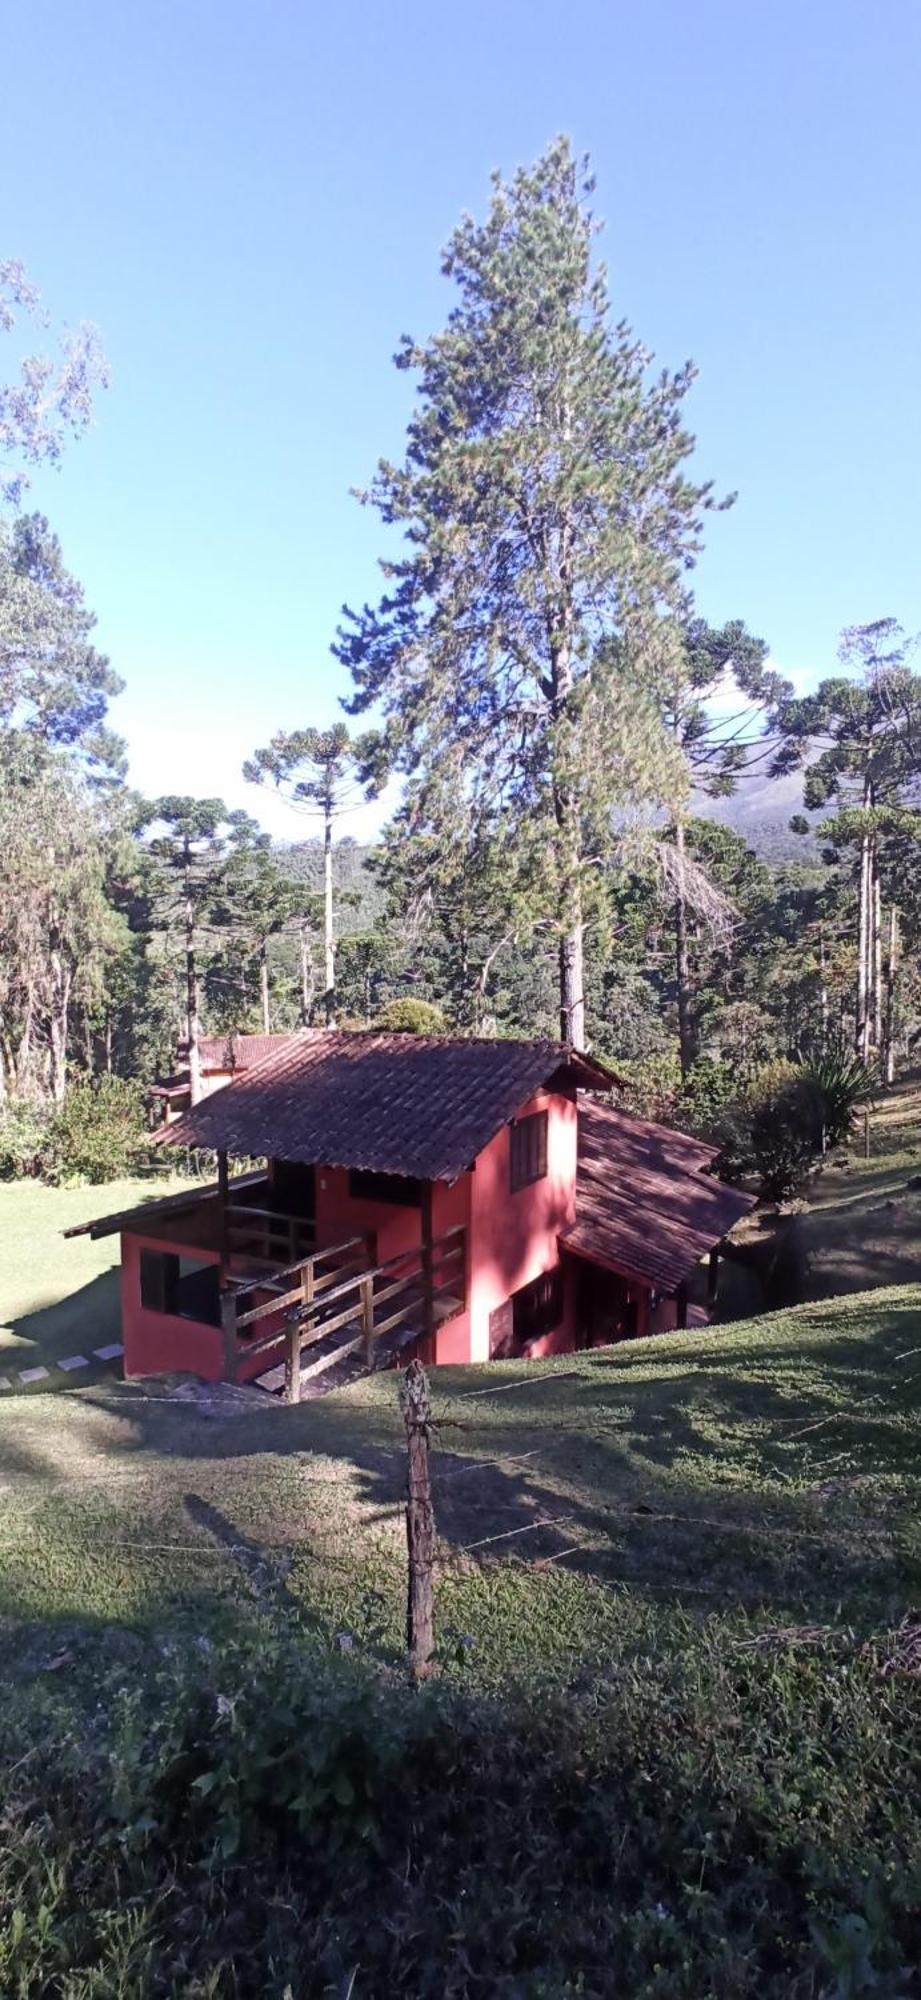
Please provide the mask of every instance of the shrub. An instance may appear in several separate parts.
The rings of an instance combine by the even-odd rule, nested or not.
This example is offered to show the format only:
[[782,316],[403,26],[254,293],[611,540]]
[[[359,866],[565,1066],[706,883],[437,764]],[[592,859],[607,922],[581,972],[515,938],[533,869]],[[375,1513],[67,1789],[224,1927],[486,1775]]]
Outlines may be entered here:
[[51,1114],[49,1109],[25,1101],[11,1100],[0,1119],[0,1180],[12,1180],[41,1176],[48,1168],[52,1159]]
[[62,1106],[55,1112],[48,1129],[48,1152],[42,1171],[54,1183],[78,1178],[95,1184],[126,1175],[150,1156],[150,1139],[145,1120],[142,1086],[112,1075],[76,1083],[70,1089]]
[[628,1994],[694,2000],[700,1995],[901,1995],[913,1991],[919,1944],[917,1791],[921,1776],[921,1685],[912,1675],[883,1679],[874,1658],[839,1646],[759,1653],[702,1644],[681,1662],[618,1661],[604,1685],[490,1699],[434,1686],[415,1692],[265,1638],[257,1659],[234,1647],[188,1668],[160,1667],[104,1701],[90,1730],[34,1724],[35,1744],[5,1723],[0,1860],[0,1984],[4,1993],[181,1995],[410,1994],[421,2000],[536,2000]]
[[374,1021],[375,1028],[385,1031],[432,1035],[445,1034],[447,1025],[442,1009],[433,1003],[411,996],[406,996],[389,1002]]
[[872,1102],[876,1093],[877,1081],[875,1074],[859,1057],[841,1041],[833,1044],[822,1054],[803,1066],[802,1074],[811,1081],[823,1100],[824,1143],[829,1146],[839,1145],[849,1137],[855,1125],[859,1108]]
[[790,1063],[776,1062],[761,1069],[735,1103],[728,1107],[719,1121],[714,1135],[719,1148],[718,1170],[730,1181],[757,1176],[763,1197],[780,1201],[796,1191],[804,1182],[821,1148],[825,1109],[823,1095],[808,1072]]

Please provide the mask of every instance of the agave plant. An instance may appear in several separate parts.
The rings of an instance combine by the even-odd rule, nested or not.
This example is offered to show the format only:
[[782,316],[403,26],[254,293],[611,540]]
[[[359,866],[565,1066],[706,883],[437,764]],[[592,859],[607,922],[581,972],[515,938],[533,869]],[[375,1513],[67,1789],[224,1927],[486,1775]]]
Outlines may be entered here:
[[822,1054],[802,1066],[801,1074],[811,1082],[820,1094],[823,1105],[824,1142],[826,1147],[842,1143],[852,1132],[860,1107],[872,1103],[879,1087],[878,1073],[843,1043],[831,1046]]

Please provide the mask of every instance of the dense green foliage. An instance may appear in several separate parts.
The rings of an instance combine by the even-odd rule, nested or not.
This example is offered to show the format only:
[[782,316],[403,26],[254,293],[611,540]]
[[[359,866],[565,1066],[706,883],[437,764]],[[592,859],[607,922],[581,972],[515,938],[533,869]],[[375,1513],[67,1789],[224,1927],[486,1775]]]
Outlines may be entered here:
[[101,1183],[128,1175],[152,1157],[142,1086],[113,1074],[75,1081],[58,1107],[41,1106],[29,1101],[13,1101],[0,1116],[0,1180],[33,1175],[55,1184],[72,1180]]
[[109,1681],[90,1732],[68,1728],[66,1701],[38,1703],[32,1728],[7,1714],[0,1847],[0,1979],[7,1993],[237,1996],[411,1993],[424,2000],[488,1993],[542,2000],[623,1992],[658,2000],[759,1991],[774,1996],[902,1994],[921,1949],[921,1850],[914,1801],[921,1778],[921,1695],[917,1678],[885,1678],[886,1645],[859,1652],[844,1642],[755,1650],[702,1647],[679,1663],[623,1661],[596,1687],[488,1699],[464,1690],[411,1692],[318,1656],[314,1647],[263,1640],[134,1670],[130,1690]]

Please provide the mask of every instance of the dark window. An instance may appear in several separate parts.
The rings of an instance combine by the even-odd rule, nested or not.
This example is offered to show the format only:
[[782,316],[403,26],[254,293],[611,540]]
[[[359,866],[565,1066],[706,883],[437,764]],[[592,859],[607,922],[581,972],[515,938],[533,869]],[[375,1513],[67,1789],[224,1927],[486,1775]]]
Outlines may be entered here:
[[145,1309],[214,1326],[221,1325],[221,1315],[218,1265],[205,1263],[173,1253],[142,1249],[140,1255],[140,1281],[141,1303]]
[[349,1171],[349,1194],[355,1198],[384,1202],[392,1205],[417,1207],[421,1206],[421,1184],[418,1179],[366,1170],[354,1169]]
[[516,1292],[512,1298],[512,1334],[513,1346],[516,1351],[552,1332],[559,1324],[563,1315],[563,1268],[558,1265]]
[[547,1171],[547,1140],[548,1116],[546,1112],[539,1112],[514,1122],[510,1129],[510,1186],[513,1193],[543,1178]]
[[[271,1205],[275,1211],[284,1215],[313,1221],[316,1211],[315,1186],[315,1170],[313,1165],[276,1159],[271,1162]],[[253,1198],[259,1206],[260,1196],[258,1192]]]

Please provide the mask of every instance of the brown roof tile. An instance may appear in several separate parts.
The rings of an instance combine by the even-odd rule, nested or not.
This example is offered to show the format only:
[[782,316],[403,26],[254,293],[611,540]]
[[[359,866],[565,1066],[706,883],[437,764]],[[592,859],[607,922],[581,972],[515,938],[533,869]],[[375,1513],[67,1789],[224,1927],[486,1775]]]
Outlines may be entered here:
[[662,1126],[633,1117],[619,1108],[579,1098],[579,1154],[576,1221],[560,1239],[573,1252],[672,1294],[705,1254],[723,1239],[732,1225],[754,1205],[754,1197],[723,1184],[707,1171],[715,1157],[714,1148]]
[[219,1150],[240,1156],[264,1156],[360,1168],[428,1179],[455,1180],[532,1093],[558,1075],[565,1087],[602,1087],[616,1080],[604,1066],[548,1040],[524,1041],[310,1030],[289,1037],[266,1058],[202,1100],[196,1108],[157,1135],[158,1144]]
[[238,1070],[251,1067],[292,1039],[292,1032],[272,1034],[252,1034],[232,1033],[225,1036],[202,1037],[199,1042],[199,1056],[203,1071]]

